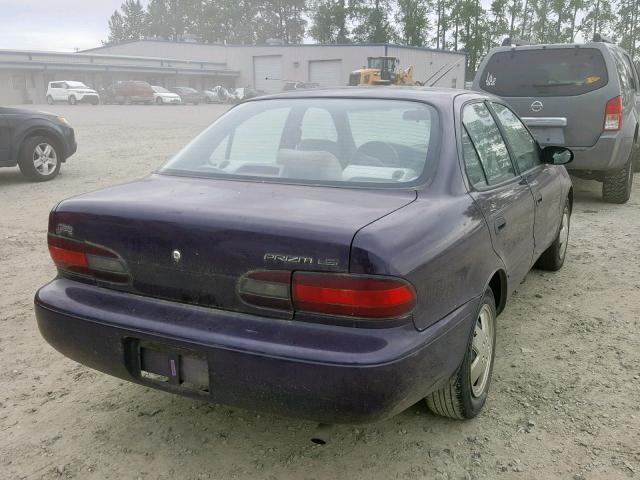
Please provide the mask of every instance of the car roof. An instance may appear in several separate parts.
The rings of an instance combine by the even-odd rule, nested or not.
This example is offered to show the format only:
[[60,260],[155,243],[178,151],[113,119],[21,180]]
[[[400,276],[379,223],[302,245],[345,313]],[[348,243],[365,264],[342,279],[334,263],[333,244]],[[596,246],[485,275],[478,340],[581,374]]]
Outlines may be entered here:
[[463,95],[472,98],[498,98],[489,94],[460,89],[408,86],[375,86],[365,87],[349,87],[325,88],[302,90],[295,90],[253,98],[247,101],[260,101],[270,99],[303,98],[360,98],[421,101],[443,106],[452,104],[455,98]]
[[545,44],[535,44],[504,46],[493,47],[489,52],[488,55],[499,52],[510,51],[534,50],[549,49],[554,49],[565,48],[569,49],[578,48],[595,48],[602,51],[605,51],[609,48],[616,48],[621,49],[620,47],[614,44],[602,42],[589,42],[585,43],[567,43]]

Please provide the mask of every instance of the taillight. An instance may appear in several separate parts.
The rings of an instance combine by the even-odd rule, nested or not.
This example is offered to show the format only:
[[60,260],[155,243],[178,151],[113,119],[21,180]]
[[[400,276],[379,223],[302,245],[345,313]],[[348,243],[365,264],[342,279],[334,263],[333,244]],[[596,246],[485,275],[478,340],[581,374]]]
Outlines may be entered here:
[[370,276],[356,276],[345,274],[315,273],[306,272],[295,272],[293,278],[292,292],[294,309],[298,311],[344,316],[367,318],[391,318],[398,317],[408,314],[414,309],[416,302],[416,292],[412,285],[405,281],[400,279]]
[[401,279],[392,277],[354,275],[331,273],[301,272],[275,271],[253,271],[242,277],[239,283],[239,295],[245,302],[259,307],[283,310],[354,318],[373,319],[397,318],[409,315],[416,306],[416,291],[411,284]]
[[291,272],[287,271],[267,270],[250,272],[241,278],[238,285],[238,292],[243,301],[259,307],[291,311],[292,307],[291,305],[290,288]]
[[116,254],[104,248],[83,242],[49,234],[48,239],[48,246],[51,257],[58,269],[64,272],[86,276],[105,281],[120,283],[126,283],[129,279],[129,275],[123,260]]
[[604,131],[619,131],[622,127],[622,117],[623,113],[621,96],[616,97],[611,99],[607,102],[605,112]]

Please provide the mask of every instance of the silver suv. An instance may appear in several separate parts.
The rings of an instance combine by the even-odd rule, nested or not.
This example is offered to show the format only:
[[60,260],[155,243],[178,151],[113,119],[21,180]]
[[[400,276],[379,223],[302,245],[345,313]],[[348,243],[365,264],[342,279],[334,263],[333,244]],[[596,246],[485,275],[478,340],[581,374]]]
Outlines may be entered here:
[[603,182],[602,193],[604,201],[614,203],[626,203],[630,197],[634,170],[640,167],[638,134],[640,117],[640,82],[638,73],[628,54],[618,46],[602,41],[580,44],[513,45],[508,38],[502,46],[491,50],[481,63],[472,86],[474,90],[488,92],[503,98],[521,116],[540,145],[560,145],[568,147],[574,152],[575,158],[569,169],[574,176]]

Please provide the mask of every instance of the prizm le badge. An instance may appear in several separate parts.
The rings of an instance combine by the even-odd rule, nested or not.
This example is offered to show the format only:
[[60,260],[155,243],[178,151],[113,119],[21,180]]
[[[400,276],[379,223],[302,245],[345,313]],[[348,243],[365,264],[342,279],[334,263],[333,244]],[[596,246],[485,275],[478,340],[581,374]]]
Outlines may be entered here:
[[264,255],[265,263],[297,264],[302,265],[315,265],[313,264],[324,266],[335,267],[339,266],[339,259],[315,259],[312,257],[295,255],[268,253]]

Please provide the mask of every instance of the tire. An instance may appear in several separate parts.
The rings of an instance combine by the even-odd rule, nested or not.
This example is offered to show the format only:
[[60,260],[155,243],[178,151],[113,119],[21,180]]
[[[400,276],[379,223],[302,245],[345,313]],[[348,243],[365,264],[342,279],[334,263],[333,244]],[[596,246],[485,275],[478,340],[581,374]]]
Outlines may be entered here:
[[570,232],[570,227],[571,209],[569,199],[567,199],[565,203],[558,233],[554,241],[541,255],[535,264],[535,267],[544,270],[553,271],[557,271],[561,269],[565,260]]
[[158,97],[155,102],[158,105],[163,105],[164,102],[163,101],[161,97]]
[[632,189],[634,169],[633,166],[633,159],[634,155],[632,154],[624,167],[619,170],[605,173],[603,180],[602,193],[603,200],[608,203],[623,204],[629,200]]
[[68,99],[69,106],[70,105],[75,105],[77,104],[77,100],[75,96],[73,95],[71,95]]
[[[426,397],[426,402],[430,410],[439,415],[459,420],[470,419],[478,415],[486,402],[492,373],[495,355],[496,323],[497,314],[494,295],[491,289],[487,288],[482,299],[478,314],[468,341],[464,357],[460,366],[456,372],[445,386]],[[475,382],[472,382],[472,365],[477,361],[482,372],[477,378]]]
[[47,104],[49,105],[53,105],[55,103],[53,97],[50,95],[49,94],[46,98]]
[[[22,173],[28,180],[38,182],[47,181],[56,177],[59,173],[62,161],[62,156],[56,143],[51,140],[47,137],[38,135],[26,139],[21,147],[18,165]],[[45,152],[47,161],[43,163]]]

